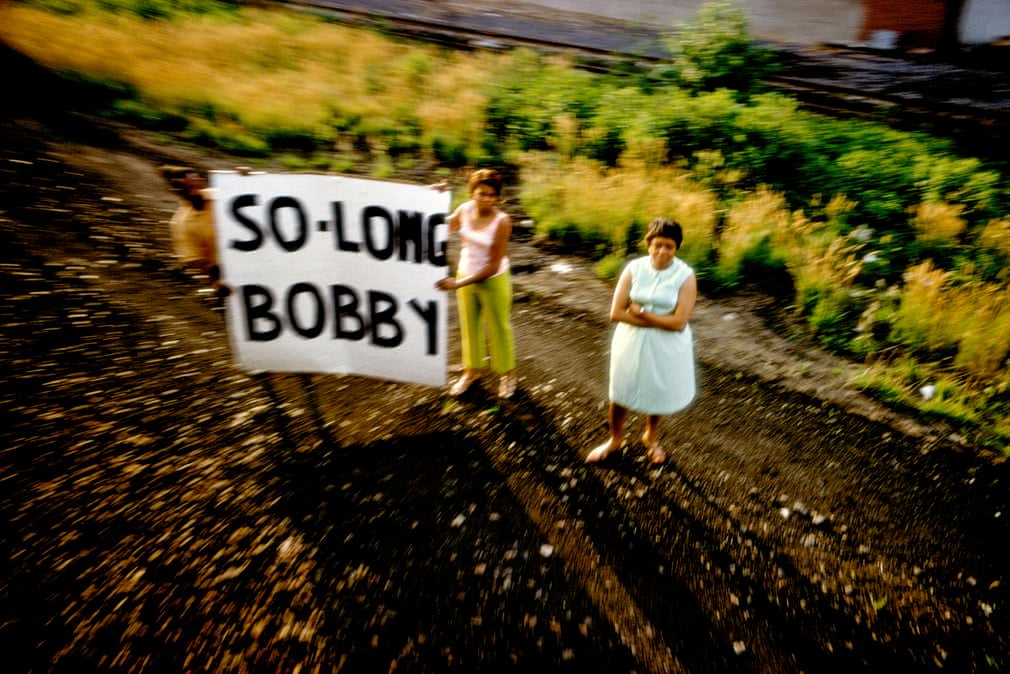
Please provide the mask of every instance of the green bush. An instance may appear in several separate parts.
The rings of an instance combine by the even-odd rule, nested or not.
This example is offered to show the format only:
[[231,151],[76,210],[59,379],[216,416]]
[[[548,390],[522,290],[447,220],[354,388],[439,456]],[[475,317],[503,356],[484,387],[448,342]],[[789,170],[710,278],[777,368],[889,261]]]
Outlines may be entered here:
[[450,140],[446,140],[440,137],[434,137],[430,146],[436,159],[443,165],[456,168],[466,165],[468,160],[467,149],[462,144]]
[[257,135],[275,152],[281,152],[294,151],[308,153],[323,147],[333,140],[329,129],[294,128],[274,127],[261,130]]
[[23,0],[26,4],[62,14],[75,14],[91,10],[95,10],[116,13],[132,14],[146,19],[157,20],[171,19],[179,15],[194,14],[207,14],[227,12],[234,12],[241,4],[241,0]]
[[152,105],[140,100],[128,98],[122,98],[112,103],[110,107],[110,113],[114,117],[143,128],[174,132],[182,131],[188,126],[189,122],[183,115]]
[[637,120],[637,111],[645,109],[654,101],[635,88],[607,88],[602,91],[595,112],[589,122],[585,134],[586,138],[581,153],[614,167],[627,147],[627,134]]
[[528,50],[520,50],[513,57],[513,66],[488,83],[487,125],[483,146],[489,156],[505,158],[510,148],[522,151],[550,149],[550,141],[556,134],[556,121],[564,115],[570,115],[584,124],[598,110],[602,79],[582,70],[577,70],[563,63],[553,62]]
[[667,38],[665,42],[673,57],[672,75],[680,86],[695,92],[727,89],[744,98],[763,89],[762,79],[777,70],[776,56],[771,50],[757,46],[751,38],[746,17],[742,9],[735,2],[706,2],[693,20],[680,24]]
[[846,288],[831,287],[821,289],[813,295],[815,299],[808,320],[819,341],[829,349],[839,352],[851,351],[851,344],[855,337],[856,319],[863,309],[856,300],[857,296]]
[[598,278],[612,281],[618,278],[629,258],[623,255],[611,254],[600,259],[594,266],[594,271]]

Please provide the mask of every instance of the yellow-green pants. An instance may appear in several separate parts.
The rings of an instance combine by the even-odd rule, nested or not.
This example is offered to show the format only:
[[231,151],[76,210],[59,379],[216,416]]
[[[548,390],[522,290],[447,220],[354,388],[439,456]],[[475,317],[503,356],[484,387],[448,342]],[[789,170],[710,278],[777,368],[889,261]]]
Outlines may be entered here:
[[477,283],[470,284],[457,289],[457,304],[461,336],[462,359],[464,368],[476,370],[483,367],[486,354],[485,341],[485,321],[487,324],[487,335],[492,371],[498,375],[515,369],[514,340],[510,318],[512,301],[511,275],[509,270]]

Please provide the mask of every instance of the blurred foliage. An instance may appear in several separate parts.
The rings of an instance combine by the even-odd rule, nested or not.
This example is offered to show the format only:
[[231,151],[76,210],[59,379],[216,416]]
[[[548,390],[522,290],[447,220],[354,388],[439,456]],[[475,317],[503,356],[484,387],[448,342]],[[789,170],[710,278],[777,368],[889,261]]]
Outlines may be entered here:
[[25,4],[61,14],[73,15],[98,11],[135,15],[144,19],[160,20],[189,15],[232,13],[244,4],[243,0],[20,0]]
[[[808,112],[787,96],[763,91],[761,79],[774,70],[774,54],[752,43],[741,9],[723,2],[704,5],[695,20],[674,29],[666,40],[674,59],[648,72],[592,74],[564,58],[521,49],[503,53],[455,52],[328,23],[318,17],[215,0],[32,0],[0,6],[0,35],[8,44],[73,81],[76,102],[117,118],[246,157],[273,157],[291,170],[363,171],[382,178],[422,162],[447,169],[492,163],[518,173],[520,205],[537,222],[538,234],[596,258],[598,273],[612,279],[630,256],[639,255],[643,228],[655,216],[675,217],[686,229],[682,254],[710,289],[756,284],[786,297],[825,347],[869,362],[864,385],[896,403],[918,406],[974,429],[978,441],[1006,446],[1010,340],[1010,187],[1004,175],[975,158],[959,156],[950,141],[865,120],[835,119]],[[940,394],[926,400],[916,390],[931,380]]]
[[691,92],[713,91],[720,89],[730,90],[739,98],[744,99],[764,89],[762,79],[778,70],[774,51],[756,45],[750,34],[747,19],[741,7],[735,2],[718,1],[703,4],[693,20],[679,24],[665,40],[666,45],[673,56],[672,67],[668,72],[674,83]]

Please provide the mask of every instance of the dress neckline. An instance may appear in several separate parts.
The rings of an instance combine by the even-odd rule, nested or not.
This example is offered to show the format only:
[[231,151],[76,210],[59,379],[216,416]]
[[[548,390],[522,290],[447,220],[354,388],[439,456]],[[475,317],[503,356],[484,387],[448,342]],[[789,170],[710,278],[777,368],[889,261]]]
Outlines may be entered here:
[[470,217],[468,220],[468,225],[471,230],[478,231],[484,231],[494,225],[501,215],[502,211],[498,210],[486,224],[477,227],[474,223],[478,214],[476,204],[472,204],[470,211]]
[[678,267],[679,258],[675,257],[671,260],[671,262],[666,268],[658,269],[652,265],[651,258],[646,255],[646,266],[655,274],[660,275],[670,272]]

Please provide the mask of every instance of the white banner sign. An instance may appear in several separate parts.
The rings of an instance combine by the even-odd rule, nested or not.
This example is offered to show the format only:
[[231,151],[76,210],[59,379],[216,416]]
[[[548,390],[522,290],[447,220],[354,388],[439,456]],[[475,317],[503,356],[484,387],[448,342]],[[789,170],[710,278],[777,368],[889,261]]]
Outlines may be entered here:
[[237,365],[251,370],[346,373],[435,386],[446,383],[447,297],[433,285],[447,274],[445,251],[447,233],[444,219],[450,207],[450,195],[422,186],[334,176],[253,174],[245,176],[231,172],[212,172],[210,185],[215,189],[214,210],[220,263],[224,282],[233,289],[228,301],[228,328]]

